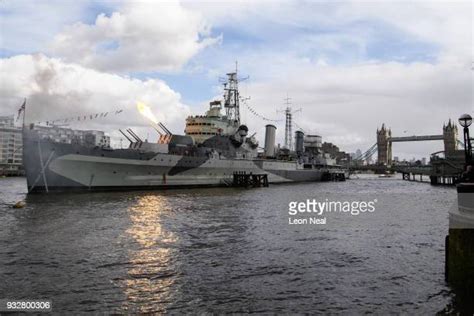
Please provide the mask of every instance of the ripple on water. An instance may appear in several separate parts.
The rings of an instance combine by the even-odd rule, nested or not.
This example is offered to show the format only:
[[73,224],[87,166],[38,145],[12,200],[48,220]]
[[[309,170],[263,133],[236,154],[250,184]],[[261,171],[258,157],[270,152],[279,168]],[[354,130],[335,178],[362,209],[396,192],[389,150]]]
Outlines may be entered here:
[[[0,206],[0,269],[5,281],[0,284],[0,297],[28,298],[35,297],[51,297],[56,311],[68,312],[123,313],[216,313],[231,312],[290,313],[294,312],[311,313],[431,313],[441,311],[451,302],[452,294],[444,283],[443,266],[444,237],[447,231],[447,210],[455,195],[455,190],[393,179],[363,178],[342,183],[317,183],[273,186],[269,188],[252,190],[229,189],[178,190],[162,192],[119,192],[88,194],[69,194],[27,197],[27,207],[17,211],[6,205],[26,197],[23,179],[1,179]],[[312,199],[345,200],[378,199],[375,214],[355,216],[335,214],[328,215],[328,225],[302,228],[288,226],[288,202]]]

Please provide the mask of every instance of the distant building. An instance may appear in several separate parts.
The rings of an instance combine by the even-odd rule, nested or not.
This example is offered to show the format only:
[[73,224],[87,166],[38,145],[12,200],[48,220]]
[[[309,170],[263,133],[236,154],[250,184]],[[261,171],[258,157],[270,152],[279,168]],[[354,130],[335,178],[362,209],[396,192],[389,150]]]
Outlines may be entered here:
[[370,158],[370,156],[366,157],[363,156],[365,156],[360,149],[357,149],[356,152],[352,153],[349,154],[350,158],[351,158],[352,164],[359,165],[369,164]]
[[322,149],[323,153],[328,154],[329,154],[330,157],[335,159],[338,165],[339,164],[348,164],[350,160],[350,154],[347,153],[343,151],[340,151],[338,147],[332,143],[324,142],[322,145]]
[[339,152],[339,148],[335,145],[331,143],[325,142],[322,145],[322,151],[329,154],[333,157],[335,157]]
[[[21,175],[23,172],[22,153],[22,128],[14,126],[14,115],[9,116],[0,116],[0,175]],[[105,135],[104,131],[90,130],[76,130],[69,128],[54,126],[47,126],[35,125],[34,127],[38,132],[42,139],[50,139],[56,142],[69,143],[77,142],[86,144],[90,146],[110,147],[110,137]]]
[[56,126],[43,126],[37,125],[34,127],[37,131],[42,139],[50,139],[56,142],[67,143],[71,143],[75,142],[80,143],[86,143],[90,145],[102,147],[110,147],[110,137],[105,135],[104,131],[90,130],[74,130],[74,129]]
[[395,156],[393,160],[395,162],[399,162],[400,161],[398,156]]
[[355,153],[355,158],[359,157],[359,159],[362,155],[362,151],[359,149],[357,149]]
[[0,175],[19,175],[23,173],[22,160],[22,129],[14,126],[14,115],[10,116],[0,116]]
[[425,157],[424,156],[421,160],[421,164],[423,165],[427,165],[427,158]]

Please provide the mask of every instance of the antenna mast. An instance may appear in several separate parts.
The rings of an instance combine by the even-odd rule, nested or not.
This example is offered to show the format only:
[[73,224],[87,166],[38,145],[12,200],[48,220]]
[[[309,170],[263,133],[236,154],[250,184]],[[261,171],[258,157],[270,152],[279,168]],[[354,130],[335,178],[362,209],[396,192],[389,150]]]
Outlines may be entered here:
[[292,125],[293,127],[292,115],[297,112],[301,111],[301,108],[295,111],[292,110],[291,105],[291,101],[290,103],[291,98],[287,96],[288,97],[284,98],[286,107],[284,110],[278,112],[282,112],[285,113],[285,147],[290,150],[293,150],[293,144]]
[[240,122],[239,100],[238,83],[237,72],[230,72],[232,73],[227,73],[228,79],[227,83],[224,84],[224,106],[226,110],[226,115],[229,120],[234,120]]
[[226,74],[228,78],[224,84],[224,106],[226,110],[227,120],[234,121],[240,124],[240,97],[238,87],[239,80],[240,82],[249,78],[238,79],[238,64],[236,60],[235,68],[235,72],[231,72]]

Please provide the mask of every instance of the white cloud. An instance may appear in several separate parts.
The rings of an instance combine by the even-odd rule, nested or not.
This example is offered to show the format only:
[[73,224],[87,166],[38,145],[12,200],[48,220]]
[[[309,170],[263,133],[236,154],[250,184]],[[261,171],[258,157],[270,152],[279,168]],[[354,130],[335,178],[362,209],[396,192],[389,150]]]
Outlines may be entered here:
[[[354,40],[361,45],[370,38],[371,34],[364,34],[360,29],[352,30],[353,23],[363,22],[368,26],[380,27],[382,23],[404,32],[406,36],[412,36],[419,40],[439,44],[442,49],[442,54],[451,57],[455,54],[471,58],[474,38],[473,29],[473,17],[474,9],[473,2],[468,0],[458,1],[423,0],[415,1],[378,1],[363,2],[354,0],[337,2],[327,1],[236,1],[226,2],[212,1],[208,2],[192,1],[184,2],[185,6],[201,13],[214,27],[227,26],[236,26],[246,35],[264,39],[268,38],[285,40],[288,35],[299,37],[300,34],[289,34],[285,31],[292,28],[305,32],[326,34],[335,37],[324,43],[317,43],[325,45],[338,45],[338,41]],[[275,34],[275,28],[284,32]]]
[[[243,73],[251,77],[249,83],[243,83],[252,99],[252,107],[269,118],[276,118],[276,109],[284,108],[283,99],[288,91],[293,100],[295,108],[303,107],[303,114],[295,115],[295,121],[311,132],[321,134],[325,140],[334,142],[345,150],[352,151],[367,148],[375,142],[375,130],[384,122],[393,129],[394,134],[402,136],[403,132],[420,135],[441,133],[442,124],[450,118],[456,119],[461,113],[473,111],[474,83],[471,69],[473,42],[472,38],[473,6],[471,1],[362,2],[358,1],[332,2],[283,1],[275,3],[242,1],[235,4],[186,2],[185,5],[200,11],[215,29],[237,26],[244,36],[257,39],[257,45],[234,56],[225,51],[220,50],[218,67],[220,72],[224,71],[227,63],[237,58]],[[372,60],[364,50],[371,40],[384,40],[384,29],[397,35],[401,42],[406,38],[413,43],[429,44],[426,58],[428,62],[415,62],[405,58],[398,58],[404,62]],[[403,143],[395,145],[396,151],[419,157],[424,156],[443,148],[441,142]],[[256,129],[262,142],[266,122],[255,118],[244,110],[243,115],[251,129]],[[351,57],[350,62],[334,60],[333,56],[339,53]],[[313,54],[324,46],[332,53],[328,56]],[[284,124],[278,123],[278,139],[283,140]],[[349,28],[355,24],[363,25],[367,31]],[[403,56],[405,47],[400,45],[396,54]],[[271,42],[261,46],[261,39]],[[345,45],[349,39],[355,45]],[[226,32],[222,43],[226,44]]]
[[45,44],[52,40],[53,35],[58,33],[64,25],[76,22],[83,18],[87,11],[88,1],[69,1],[66,6],[62,0],[38,0],[34,1],[2,0],[0,3],[0,48],[9,54],[28,53],[43,51],[46,49]]
[[214,38],[210,36],[210,29],[201,15],[195,12],[183,8],[178,1],[161,2],[140,2],[134,1],[125,4],[121,9],[108,16],[100,14],[93,25],[78,23],[68,26],[60,33],[56,35],[51,47],[51,52],[56,56],[61,56],[66,61],[79,63],[85,66],[97,69],[118,72],[129,72],[174,71],[179,69],[191,58],[201,50],[219,41],[220,37]]
[[[8,60],[10,77],[2,83],[2,109],[8,105],[10,113],[19,103],[22,95],[32,95],[30,104],[63,104],[72,99],[67,111],[78,112],[96,112],[105,104],[111,108],[121,100],[133,99],[143,95],[155,98],[154,89],[159,88],[161,98],[170,97],[170,104],[181,104],[179,96],[160,80],[143,81],[94,71],[89,68],[115,72],[154,71],[175,71],[186,65],[185,70],[197,69],[205,75],[215,78],[233,68],[233,63],[237,58],[243,74],[251,76],[250,81],[242,84],[243,93],[252,97],[251,105],[271,119],[276,116],[275,109],[283,109],[283,99],[288,91],[296,107],[303,107],[303,112],[294,118],[299,124],[350,151],[367,148],[375,141],[375,130],[383,121],[397,133],[425,134],[440,133],[442,124],[450,117],[455,119],[460,113],[473,111],[472,46],[472,2],[417,1],[413,2],[367,2],[255,1],[164,2],[134,1],[113,10],[114,14],[98,16],[93,24],[71,23],[72,15],[63,4],[57,6],[68,18],[61,22],[69,25],[58,34],[56,21],[53,28],[47,23],[45,30],[56,35],[49,52],[65,61],[41,57],[39,62],[22,57],[14,62]],[[384,27],[402,41],[405,37],[412,43],[427,44],[427,62],[415,62],[405,59],[403,44],[383,62],[370,59],[365,50],[371,39],[384,36]],[[433,152],[441,147],[441,143],[397,144],[396,151],[419,156]],[[6,25],[11,34],[16,30],[28,30],[33,38],[46,38],[44,34],[36,36],[25,16],[15,26],[13,14]],[[184,119],[188,110],[184,107],[165,121],[181,133]],[[262,140],[265,121],[256,120],[243,110],[251,128],[257,130]],[[210,27],[223,32],[223,45],[215,45],[199,54],[204,49],[219,40],[210,35]],[[404,63],[389,61],[399,54]],[[34,19],[49,21],[46,13]],[[338,63],[337,54],[350,58]],[[283,138],[283,127],[280,123],[278,133]],[[361,29],[350,27],[361,22]],[[40,11],[53,15],[52,9]],[[70,65],[65,62],[74,62],[84,66]],[[53,115],[37,112],[41,117]],[[30,7],[27,16],[36,11]],[[122,120],[117,126],[130,123]],[[13,36],[9,36],[9,42],[14,44]],[[56,74],[49,70],[51,63]]]
[[[185,2],[185,6],[202,13],[216,30],[223,29],[223,46],[228,45],[237,31],[237,44],[231,41],[232,49],[227,50],[218,47],[218,53],[200,61],[211,67],[218,68],[222,73],[225,63],[237,59],[243,64],[245,59],[253,59],[257,69],[252,68],[253,77],[282,76],[272,67],[259,67],[262,61],[267,61],[269,55],[278,61],[288,59],[287,68],[291,69],[293,60],[323,60],[329,64],[348,65],[370,61],[402,61],[406,63],[425,60],[433,63],[445,61],[459,63],[471,62],[473,58],[473,5],[471,1],[422,1],[374,2],[346,1],[340,2],[285,1],[267,2],[236,1],[228,2]],[[216,58],[220,63],[213,62]],[[230,30],[229,35],[225,31]]]
[[[383,123],[391,127],[395,136],[408,136],[402,133],[406,130],[408,135],[442,134],[442,124],[450,118],[456,120],[460,114],[473,111],[472,94],[473,82],[468,64],[442,63],[437,64],[417,63],[408,64],[398,63],[371,63],[348,66],[334,66],[320,65],[308,61],[288,60],[292,67],[282,76],[269,80],[248,83],[246,89],[251,98],[250,105],[259,112],[269,118],[277,118],[276,109],[284,109],[283,99],[287,91],[292,99],[294,109],[302,108],[304,112],[295,114],[294,121],[308,132],[322,135],[324,140],[334,142],[346,151],[354,151],[358,148],[367,149],[375,142],[375,131]],[[396,150],[409,149],[416,157],[425,156],[443,148],[442,142],[431,142],[412,145],[398,144]],[[264,131],[262,126],[267,122],[255,118],[246,110],[243,115],[247,120],[250,128],[259,131],[259,139],[263,140]],[[278,135],[283,139],[284,121],[276,125],[279,131]],[[264,62],[261,67],[269,67]],[[266,63],[272,59],[268,56]]]
[[381,20],[423,40],[427,40],[440,45],[442,50],[440,58],[472,59],[473,39],[473,1],[432,1],[403,1],[393,2],[389,1],[377,2],[363,2],[365,3],[352,2],[351,5],[341,6],[341,14],[352,19],[362,18],[374,20]]
[[16,112],[20,105],[23,97],[27,98],[27,122],[49,121],[83,115],[123,109],[124,113],[117,115],[109,115],[107,118],[73,123],[72,127],[87,129],[91,128],[109,131],[115,131],[113,135],[118,135],[117,128],[137,127],[141,133],[151,132],[146,127],[149,123],[136,111],[136,102],[140,100],[150,106],[160,121],[167,125],[172,131],[180,134],[184,128],[184,119],[190,112],[189,108],[181,103],[180,96],[161,80],[155,79],[142,80],[101,72],[75,64],[68,64],[56,59],[37,54],[38,55],[20,55],[0,60],[0,71],[5,74],[15,74],[10,76],[1,76],[0,87],[0,101],[2,105],[0,115],[9,115]]

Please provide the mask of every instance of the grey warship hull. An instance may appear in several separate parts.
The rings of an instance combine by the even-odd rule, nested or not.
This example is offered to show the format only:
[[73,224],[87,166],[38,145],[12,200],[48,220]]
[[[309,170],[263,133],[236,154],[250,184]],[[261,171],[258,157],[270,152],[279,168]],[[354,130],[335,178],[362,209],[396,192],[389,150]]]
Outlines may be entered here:
[[229,186],[232,182],[233,173],[242,172],[257,174],[267,174],[269,183],[282,183],[312,181],[321,181],[323,175],[327,170],[320,168],[305,169],[294,161],[284,161],[260,159],[250,159],[226,158],[218,156],[191,156],[166,153],[146,152],[129,149],[114,149],[98,147],[89,147],[79,144],[60,143],[45,139],[40,139],[34,130],[25,130],[23,135],[24,147],[24,164],[29,192],[72,191],[92,191],[115,190],[148,189],[161,189],[185,187]]

